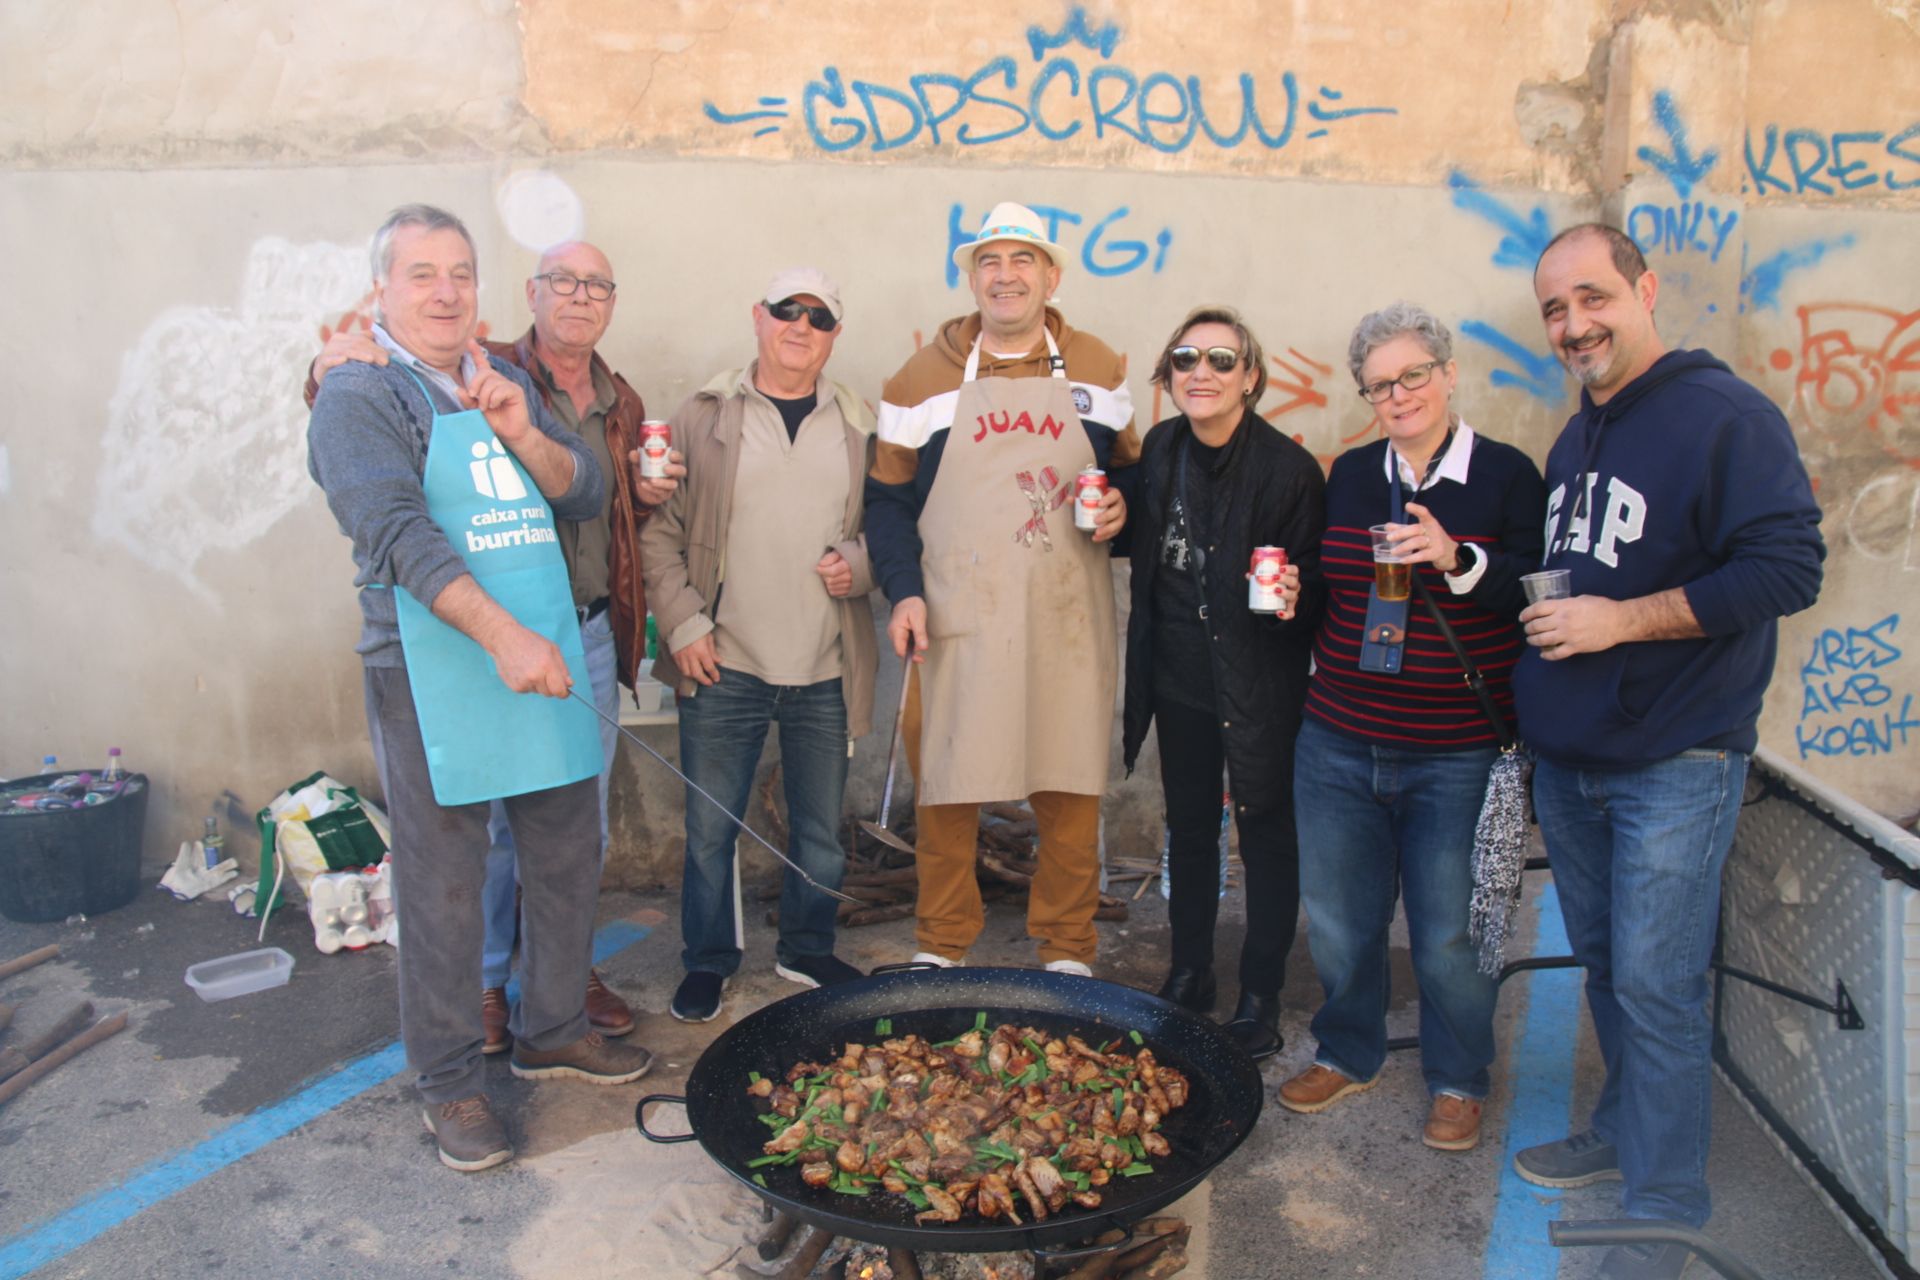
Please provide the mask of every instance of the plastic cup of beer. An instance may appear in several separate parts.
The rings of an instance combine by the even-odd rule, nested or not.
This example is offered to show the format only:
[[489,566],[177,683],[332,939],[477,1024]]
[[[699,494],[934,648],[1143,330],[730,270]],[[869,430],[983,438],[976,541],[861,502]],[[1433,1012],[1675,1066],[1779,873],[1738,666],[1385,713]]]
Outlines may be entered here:
[[1376,577],[1376,591],[1382,601],[1399,601],[1408,599],[1411,592],[1411,565],[1403,561],[1402,554],[1387,533],[1392,526],[1382,524],[1369,526]]
[[1521,582],[1531,605],[1546,600],[1568,598],[1571,594],[1571,571],[1567,569],[1553,569],[1522,575]]

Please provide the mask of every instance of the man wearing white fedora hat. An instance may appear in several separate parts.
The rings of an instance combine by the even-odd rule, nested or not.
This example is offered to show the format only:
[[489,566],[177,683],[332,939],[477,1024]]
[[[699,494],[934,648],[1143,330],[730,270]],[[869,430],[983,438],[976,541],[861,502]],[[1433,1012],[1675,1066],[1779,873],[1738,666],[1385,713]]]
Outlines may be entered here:
[[[1028,928],[1048,969],[1087,976],[1096,950],[1099,800],[1107,779],[1117,668],[1109,544],[1125,525],[1124,472],[1140,455],[1123,358],[1092,334],[1074,330],[1048,302],[1059,286],[1062,254],[1032,209],[1007,201],[992,208],[975,239],[955,250],[954,263],[967,277],[979,310],[948,321],[884,386],[875,461],[867,482],[867,539],[877,578],[894,606],[888,630],[897,654],[915,660],[903,734],[916,783],[919,961],[959,963],[985,923],[974,870],[979,804],[1026,797],[1040,831],[1039,868],[1029,892]],[[1071,498],[1078,473],[1091,465],[1113,478],[1090,536],[1074,528]]]

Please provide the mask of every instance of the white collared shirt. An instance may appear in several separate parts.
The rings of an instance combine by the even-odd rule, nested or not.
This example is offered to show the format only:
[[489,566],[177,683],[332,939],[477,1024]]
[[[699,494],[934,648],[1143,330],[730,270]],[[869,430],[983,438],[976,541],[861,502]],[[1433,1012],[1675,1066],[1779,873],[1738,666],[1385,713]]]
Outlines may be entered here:
[[[1401,483],[1417,493],[1443,480],[1450,480],[1463,485],[1467,483],[1475,432],[1462,420],[1456,425],[1454,438],[1437,466],[1423,479],[1415,475],[1411,466],[1390,443],[1383,460],[1383,476],[1392,484],[1394,465],[1399,465]],[[1488,563],[1484,554],[1473,544],[1459,543],[1458,559],[1462,562],[1455,574],[1443,574],[1452,595],[1468,594],[1484,575]]]

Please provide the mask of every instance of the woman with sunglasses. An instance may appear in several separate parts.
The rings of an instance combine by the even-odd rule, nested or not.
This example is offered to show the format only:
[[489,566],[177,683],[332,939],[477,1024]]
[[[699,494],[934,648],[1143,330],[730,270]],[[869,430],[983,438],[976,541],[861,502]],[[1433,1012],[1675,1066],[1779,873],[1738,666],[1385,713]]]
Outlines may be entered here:
[[[1466,1150],[1476,1145],[1493,1052],[1494,981],[1479,969],[1469,927],[1475,828],[1500,738],[1434,617],[1442,616],[1484,678],[1503,717],[1511,714],[1510,674],[1523,646],[1517,616],[1526,603],[1519,577],[1539,565],[1546,493],[1538,468],[1523,452],[1475,433],[1451,406],[1457,379],[1450,331],[1423,307],[1398,303],[1362,318],[1350,339],[1349,365],[1381,436],[1336,458],[1327,482],[1326,603],[1295,761],[1302,887],[1313,958],[1326,996],[1311,1025],[1318,1044],[1314,1064],[1282,1085],[1278,1101],[1293,1112],[1315,1113],[1374,1085],[1385,1062],[1389,984],[1388,933],[1398,898],[1404,906],[1419,997],[1419,1041],[1430,1105],[1422,1140],[1436,1150]],[[1382,598],[1369,527],[1383,524],[1412,587],[1391,579]]]
[[[1202,307],[1183,320],[1156,362],[1152,380],[1170,394],[1179,415],[1158,424],[1145,438],[1138,482],[1142,505],[1131,522],[1132,606],[1128,624],[1123,751],[1130,773],[1150,723],[1156,725],[1168,831],[1172,958],[1160,996],[1202,1014],[1214,1008],[1213,943],[1218,904],[1222,771],[1226,772],[1246,878],[1247,928],[1239,965],[1239,998],[1225,1029],[1257,1059],[1279,1051],[1278,1008],[1298,913],[1298,847],[1293,811],[1293,745],[1305,693],[1310,646],[1320,604],[1319,559],[1324,520],[1323,475],[1313,456],[1254,412],[1267,380],[1262,348],[1237,313],[1226,307]],[[1286,551],[1281,611],[1269,615],[1250,610],[1248,579],[1252,551],[1265,545]]]

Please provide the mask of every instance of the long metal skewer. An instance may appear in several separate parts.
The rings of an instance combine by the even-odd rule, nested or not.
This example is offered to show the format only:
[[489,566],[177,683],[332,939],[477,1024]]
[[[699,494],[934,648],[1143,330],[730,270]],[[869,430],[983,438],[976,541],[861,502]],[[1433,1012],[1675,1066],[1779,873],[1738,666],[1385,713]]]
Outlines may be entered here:
[[598,716],[665,767],[695,792],[717,808],[744,833],[752,838],[784,864],[798,874],[807,885],[832,898],[858,906],[863,905],[860,900],[820,884],[801,867],[783,853],[652,747],[612,716],[606,713],[576,689],[569,689],[569,695],[584,704]]

